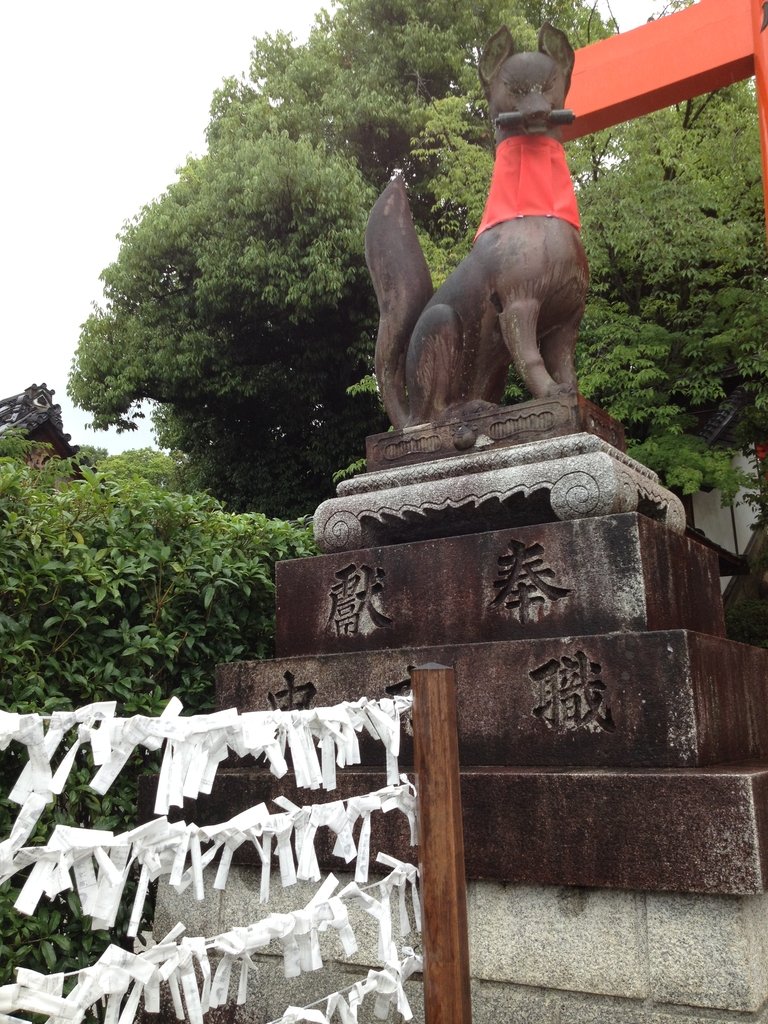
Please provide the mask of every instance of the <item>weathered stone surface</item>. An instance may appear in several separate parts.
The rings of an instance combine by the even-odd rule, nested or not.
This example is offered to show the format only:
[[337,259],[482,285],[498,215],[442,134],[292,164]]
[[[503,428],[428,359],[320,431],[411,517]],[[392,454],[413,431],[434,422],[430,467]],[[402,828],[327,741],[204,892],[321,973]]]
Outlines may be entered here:
[[[304,907],[317,892],[320,883],[301,881],[283,889],[277,869],[272,874],[269,904],[259,903],[259,884],[252,868],[234,866],[232,876],[223,895],[222,914],[227,928],[248,926],[252,922],[262,919],[267,913],[285,914]],[[378,922],[369,914],[365,913],[358,903],[348,903],[347,909],[358,946],[357,952],[346,956],[337,931],[329,928],[319,936],[323,961],[334,960],[343,961],[345,965],[367,968],[379,966],[378,945]],[[397,909],[392,916],[392,937],[398,948],[408,945],[415,948],[420,947],[420,936],[414,926],[410,892],[406,897],[406,907],[411,926],[408,932],[402,933]],[[354,880],[354,873],[335,869],[333,873],[339,884],[337,892]],[[371,884],[382,875],[371,873]]]
[[[159,941],[179,922],[183,922],[186,928],[186,934],[211,937],[235,925],[222,912],[225,893],[213,888],[216,871],[208,870],[204,872],[205,886],[205,898],[199,901],[195,898],[193,886],[189,886],[180,894],[169,885],[167,877],[158,883],[152,928],[155,939]],[[230,896],[239,888],[241,880],[232,874],[232,881],[226,894]],[[244,877],[251,876],[247,888],[253,888],[253,870],[244,871]],[[263,908],[253,920],[257,920],[264,916]]]
[[[553,1021],[581,1024],[762,1024],[766,1019],[768,894],[744,897],[664,894],[480,882],[469,883],[469,926],[473,988],[473,1019],[480,1022],[508,1019],[549,1024]],[[206,870],[206,901],[198,903],[188,888],[181,896],[164,884],[158,889],[154,935],[159,938],[180,920],[188,924],[188,934],[210,935],[304,905],[318,886],[304,882],[283,890],[275,876],[268,906],[258,904],[258,885],[255,869],[233,867],[225,893],[211,891],[215,869]],[[376,927],[371,918],[351,908],[359,951],[345,959],[334,933],[321,935],[322,954],[327,970],[309,981],[327,983],[325,993],[355,979],[377,963]],[[282,957],[278,947],[259,958],[261,982],[275,1002],[266,1016],[279,1015],[299,991],[282,977]],[[412,931],[404,940],[418,949],[420,936]],[[335,872],[342,886],[352,878],[345,872]],[[420,1006],[417,981],[410,993],[415,992],[414,1011]],[[397,913],[393,919],[394,934],[400,939]],[[210,904],[206,917],[200,911]]]
[[678,498],[659,484],[657,475],[592,434],[581,433],[523,445],[365,474],[340,483],[337,497],[320,504],[314,516],[315,537],[321,551],[330,552],[548,522],[581,519],[637,510],[681,533],[685,528],[684,510]]
[[623,425],[581,395],[574,394],[534,400],[437,423],[430,423],[370,436],[366,440],[366,459],[368,471],[376,470],[454,456],[460,451],[481,451],[523,444],[573,433],[587,432],[594,434],[622,452],[626,450]]
[[657,1007],[672,1006],[751,1012],[760,1011],[768,998],[768,961],[765,954],[768,931],[768,894],[749,897],[663,894],[474,882],[469,887],[473,978],[573,992],[648,1000]]
[[[640,1002],[615,998],[559,993],[553,993],[556,1016],[549,1017],[547,1024],[554,1022],[558,1024],[766,1024],[768,1020],[768,1008],[764,1007],[756,1014],[745,1014],[739,1011],[715,1010],[677,1006],[660,1005],[648,1000]],[[478,1020],[473,1016],[474,1024],[479,1024]]]
[[476,981],[472,979],[472,1024],[499,1024],[499,1022],[514,1022],[514,1024],[560,1024],[560,1005],[562,1000],[560,993],[522,986]]
[[597,890],[474,882],[469,887],[469,914],[471,945],[471,970],[472,978],[546,988],[644,999],[649,994],[646,939],[644,933],[644,899],[643,894]]
[[[468,768],[461,771],[467,877],[530,884],[751,896],[768,890],[768,766],[735,765],[704,769],[640,769]],[[296,789],[262,771],[223,768],[219,773],[211,795],[185,807],[185,819],[222,823],[248,807],[281,794],[302,805],[368,793],[385,785],[384,774],[368,769],[344,769],[333,794]],[[371,861],[380,850],[414,863],[416,850],[410,846],[407,819],[397,811],[372,817]],[[321,867],[339,871],[344,863],[330,854],[336,838],[326,829],[318,829],[316,847]],[[235,853],[238,863],[258,863],[258,855],[252,846],[243,846]]]
[[746,898],[647,894],[647,919],[650,985],[652,996],[659,1002],[747,1011],[758,1011],[768,998],[768,916],[765,896]]
[[635,770],[467,769],[462,775],[466,842],[471,843],[472,826],[478,839],[467,854],[468,870],[473,877],[503,877],[510,881],[631,889],[732,894],[753,894],[767,890],[766,847],[768,840],[768,767],[733,766],[704,769]]
[[[241,1006],[237,1003],[239,967],[235,967],[231,978],[230,1001],[223,1006],[208,1010],[204,1015],[205,1024],[250,1024],[282,1021],[288,1007],[324,1006],[326,997],[365,979],[366,973],[354,965],[348,966],[339,962],[331,962],[319,971],[301,974],[298,978],[285,979],[282,956],[276,952],[271,954],[253,954],[248,972],[246,1000]],[[142,1024],[176,1024],[177,1019],[168,985],[161,985],[159,1014],[139,1013],[137,1020]],[[405,983],[405,988],[415,1022],[424,1020],[421,977],[416,976]],[[360,1024],[381,1024],[381,1018],[375,1014],[375,996],[369,995],[360,1006],[356,1020]],[[393,1010],[386,1019],[393,1024],[405,1020],[402,1015]],[[215,972],[217,960],[212,956],[212,967]],[[203,983],[198,975],[198,985]]]
[[[408,667],[431,662],[453,665],[456,669],[460,751],[463,765],[697,766],[768,755],[768,652],[720,638],[682,631],[662,631],[650,633],[600,635],[378,651],[346,655],[307,656],[263,662],[234,663],[218,668],[218,706],[260,711],[270,707],[269,693],[282,694],[283,707],[291,706],[286,677],[290,678],[294,703],[314,692],[313,705],[326,706],[345,700],[386,695],[387,687],[408,680]],[[381,749],[373,744],[362,745],[365,763],[381,763]],[[403,763],[411,757],[410,741],[404,736]]]
[[278,563],[276,650],[281,657],[305,654],[340,653],[395,647],[614,632],[684,628],[723,636],[724,622],[715,552],[636,513],[550,524],[346,552]]

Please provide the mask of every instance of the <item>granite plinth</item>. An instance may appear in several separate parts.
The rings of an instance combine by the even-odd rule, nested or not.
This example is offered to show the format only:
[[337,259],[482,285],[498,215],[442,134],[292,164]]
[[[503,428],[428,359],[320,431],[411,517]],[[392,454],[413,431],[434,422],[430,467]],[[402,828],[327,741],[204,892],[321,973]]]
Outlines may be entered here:
[[369,471],[454,456],[460,451],[480,451],[513,446],[575,433],[590,432],[601,438],[622,452],[626,450],[623,426],[580,394],[528,401],[511,406],[485,408],[473,415],[466,414],[434,423],[424,424],[370,436],[366,440],[366,463]]
[[[466,877],[518,883],[667,892],[751,895],[768,891],[768,766],[750,763],[697,769],[615,769],[519,767],[468,767],[461,770]],[[250,769],[220,769],[211,794],[184,805],[184,819],[223,822],[251,806],[281,795],[300,805],[344,799],[376,790],[386,784],[383,771],[350,767],[339,774],[334,792],[298,790],[285,779],[277,780],[267,772]],[[379,850],[415,864],[418,850],[410,845],[408,824],[402,813],[372,815],[371,863]],[[321,827],[316,834],[317,859],[324,870],[343,870],[344,861],[332,854],[336,835]],[[258,865],[260,856],[252,845],[245,843],[235,854],[235,863]],[[146,812],[153,798],[146,790],[141,800]]]
[[320,504],[314,516],[315,539],[321,551],[329,552],[551,522],[574,520],[637,511],[682,533],[685,527],[684,509],[678,498],[660,485],[657,475],[594,435],[583,433],[517,446],[363,474],[338,485],[337,497]]
[[[768,651],[693,632],[672,630],[648,633],[599,635],[361,652],[351,655],[303,656],[220,666],[217,675],[217,702],[220,708],[237,707],[242,711],[263,710],[271,706],[270,694],[287,709],[311,700],[314,706],[331,706],[345,700],[386,695],[388,686],[408,682],[409,666],[434,662],[455,666],[461,765],[697,766],[768,756]],[[363,756],[381,764],[381,747],[362,743]],[[410,739],[403,736],[403,763],[411,763]]]
[[716,553],[637,513],[550,524],[346,552],[278,563],[276,649],[278,656],[359,651],[393,647],[584,634],[683,628],[722,636],[725,632]]
[[[768,895],[739,896],[656,894],[476,881],[467,886],[474,1022],[496,1024],[500,1020],[544,1024],[765,1024],[768,995]],[[284,980],[280,944],[253,957],[259,968],[246,1006],[237,1008],[236,1021],[276,1019],[289,1004],[305,1004],[349,983],[379,963],[375,922],[352,904],[349,910],[360,949],[347,958],[332,928],[318,937],[326,970],[292,981]],[[212,889],[214,868],[206,870],[206,900],[198,903],[190,886],[181,895],[162,883],[157,894],[154,933],[158,940],[179,921],[188,922],[191,934],[210,935],[260,919],[267,912],[285,913],[309,902],[318,885],[304,882],[283,890],[275,879],[268,909],[259,903],[259,890],[249,867],[232,867],[225,893]],[[417,993],[407,990],[417,1020],[422,1019]],[[417,948],[419,936],[412,931],[401,940]],[[351,875],[336,871],[341,887],[353,879]],[[174,1020],[173,1009],[165,1006],[161,1021]],[[394,914],[393,931],[400,942],[399,915]],[[218,1009],[211,1014],[212,1024],[222,1024]],[[312,993],[302,987],[309,981],[316,985]],[[143,1024],[157,1020],[146,1016]]]

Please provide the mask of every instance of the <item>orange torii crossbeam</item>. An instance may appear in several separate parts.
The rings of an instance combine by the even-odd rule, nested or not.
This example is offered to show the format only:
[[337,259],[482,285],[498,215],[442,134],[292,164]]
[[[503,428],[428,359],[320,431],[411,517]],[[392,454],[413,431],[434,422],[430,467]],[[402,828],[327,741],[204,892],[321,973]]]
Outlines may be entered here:
[[701,0],[695,5],[625,33],[614,36],[578,50],[568,102],[576,114],[576,121],[563,129],[563,140],[576,138],[745,79],[754,75],[756,80],[757,118],[761,141],[766,219],[768,223],[768,29],[763,30],[767,0]]

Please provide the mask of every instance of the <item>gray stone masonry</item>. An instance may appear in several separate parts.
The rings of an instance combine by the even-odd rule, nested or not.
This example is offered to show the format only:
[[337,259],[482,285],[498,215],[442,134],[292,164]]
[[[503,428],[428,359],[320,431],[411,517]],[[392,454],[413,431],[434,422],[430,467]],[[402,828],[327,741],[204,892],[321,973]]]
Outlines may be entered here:
[[685,527],[685,514],[680,500],[660,484],[657,475],[593,434],[582,433],[501,449],[362,474],[338,485],[337,496],[319,505],[314,517],[315,539],[321,551],[329,552],[499,528],[558,520],[565,521],[638,510],[681,533]]
[[[661,894],[472,882],[468,891],[474,1024],[513,1021],[517,1024],[764,1024],[768,1021],[768,895],[743,897]],[[283,977],[281,949],[258,958],[257,971],[251,975],[248,1003],[237,1014],[244,1020],[271,1021],[289,1005],[305,1005],[364,977],[370,967],[377,968],[377,930],[372,918],[353,908],[350,915],[360,948],[357,954],[345,959],[335,933],[322,937],[325,970],[288,982]],[[234,867],[224,893],[212,889],[213,874],[207,873],[206,900],[198,904],[189,891],[180,896],[164,885],[159,889],[154,931],[158,939],[180,919],[188,924],[188,934],[210,935],[307,904],[317,886],[304,882],[284,890],[275,876],[269,905],[259,905],[258,872]],[[415,1022],[423,1019],[420,983],[416,979],[407,985]],[[400,937],[396,912],[392,926],[396,941],[418,947],[418,933]],[[369,1005],[360,1023],[373,1020]],[[336,875],[343,886],[352,876]]]

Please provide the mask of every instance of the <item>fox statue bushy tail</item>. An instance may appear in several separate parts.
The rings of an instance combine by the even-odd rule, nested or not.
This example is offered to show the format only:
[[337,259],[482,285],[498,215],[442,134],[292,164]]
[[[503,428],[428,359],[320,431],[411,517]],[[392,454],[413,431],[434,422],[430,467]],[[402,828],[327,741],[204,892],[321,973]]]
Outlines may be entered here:
[[372,209],[366,233],[366,258],[379,306],[380,318],[376,345],[375,372],[387,415],[394,426],[403,426],[409,418],[405,371],[406,355],[411,335],[418,320],[434,291],[430,273],[416,234],[407,195],[400,176],[391,181]]

